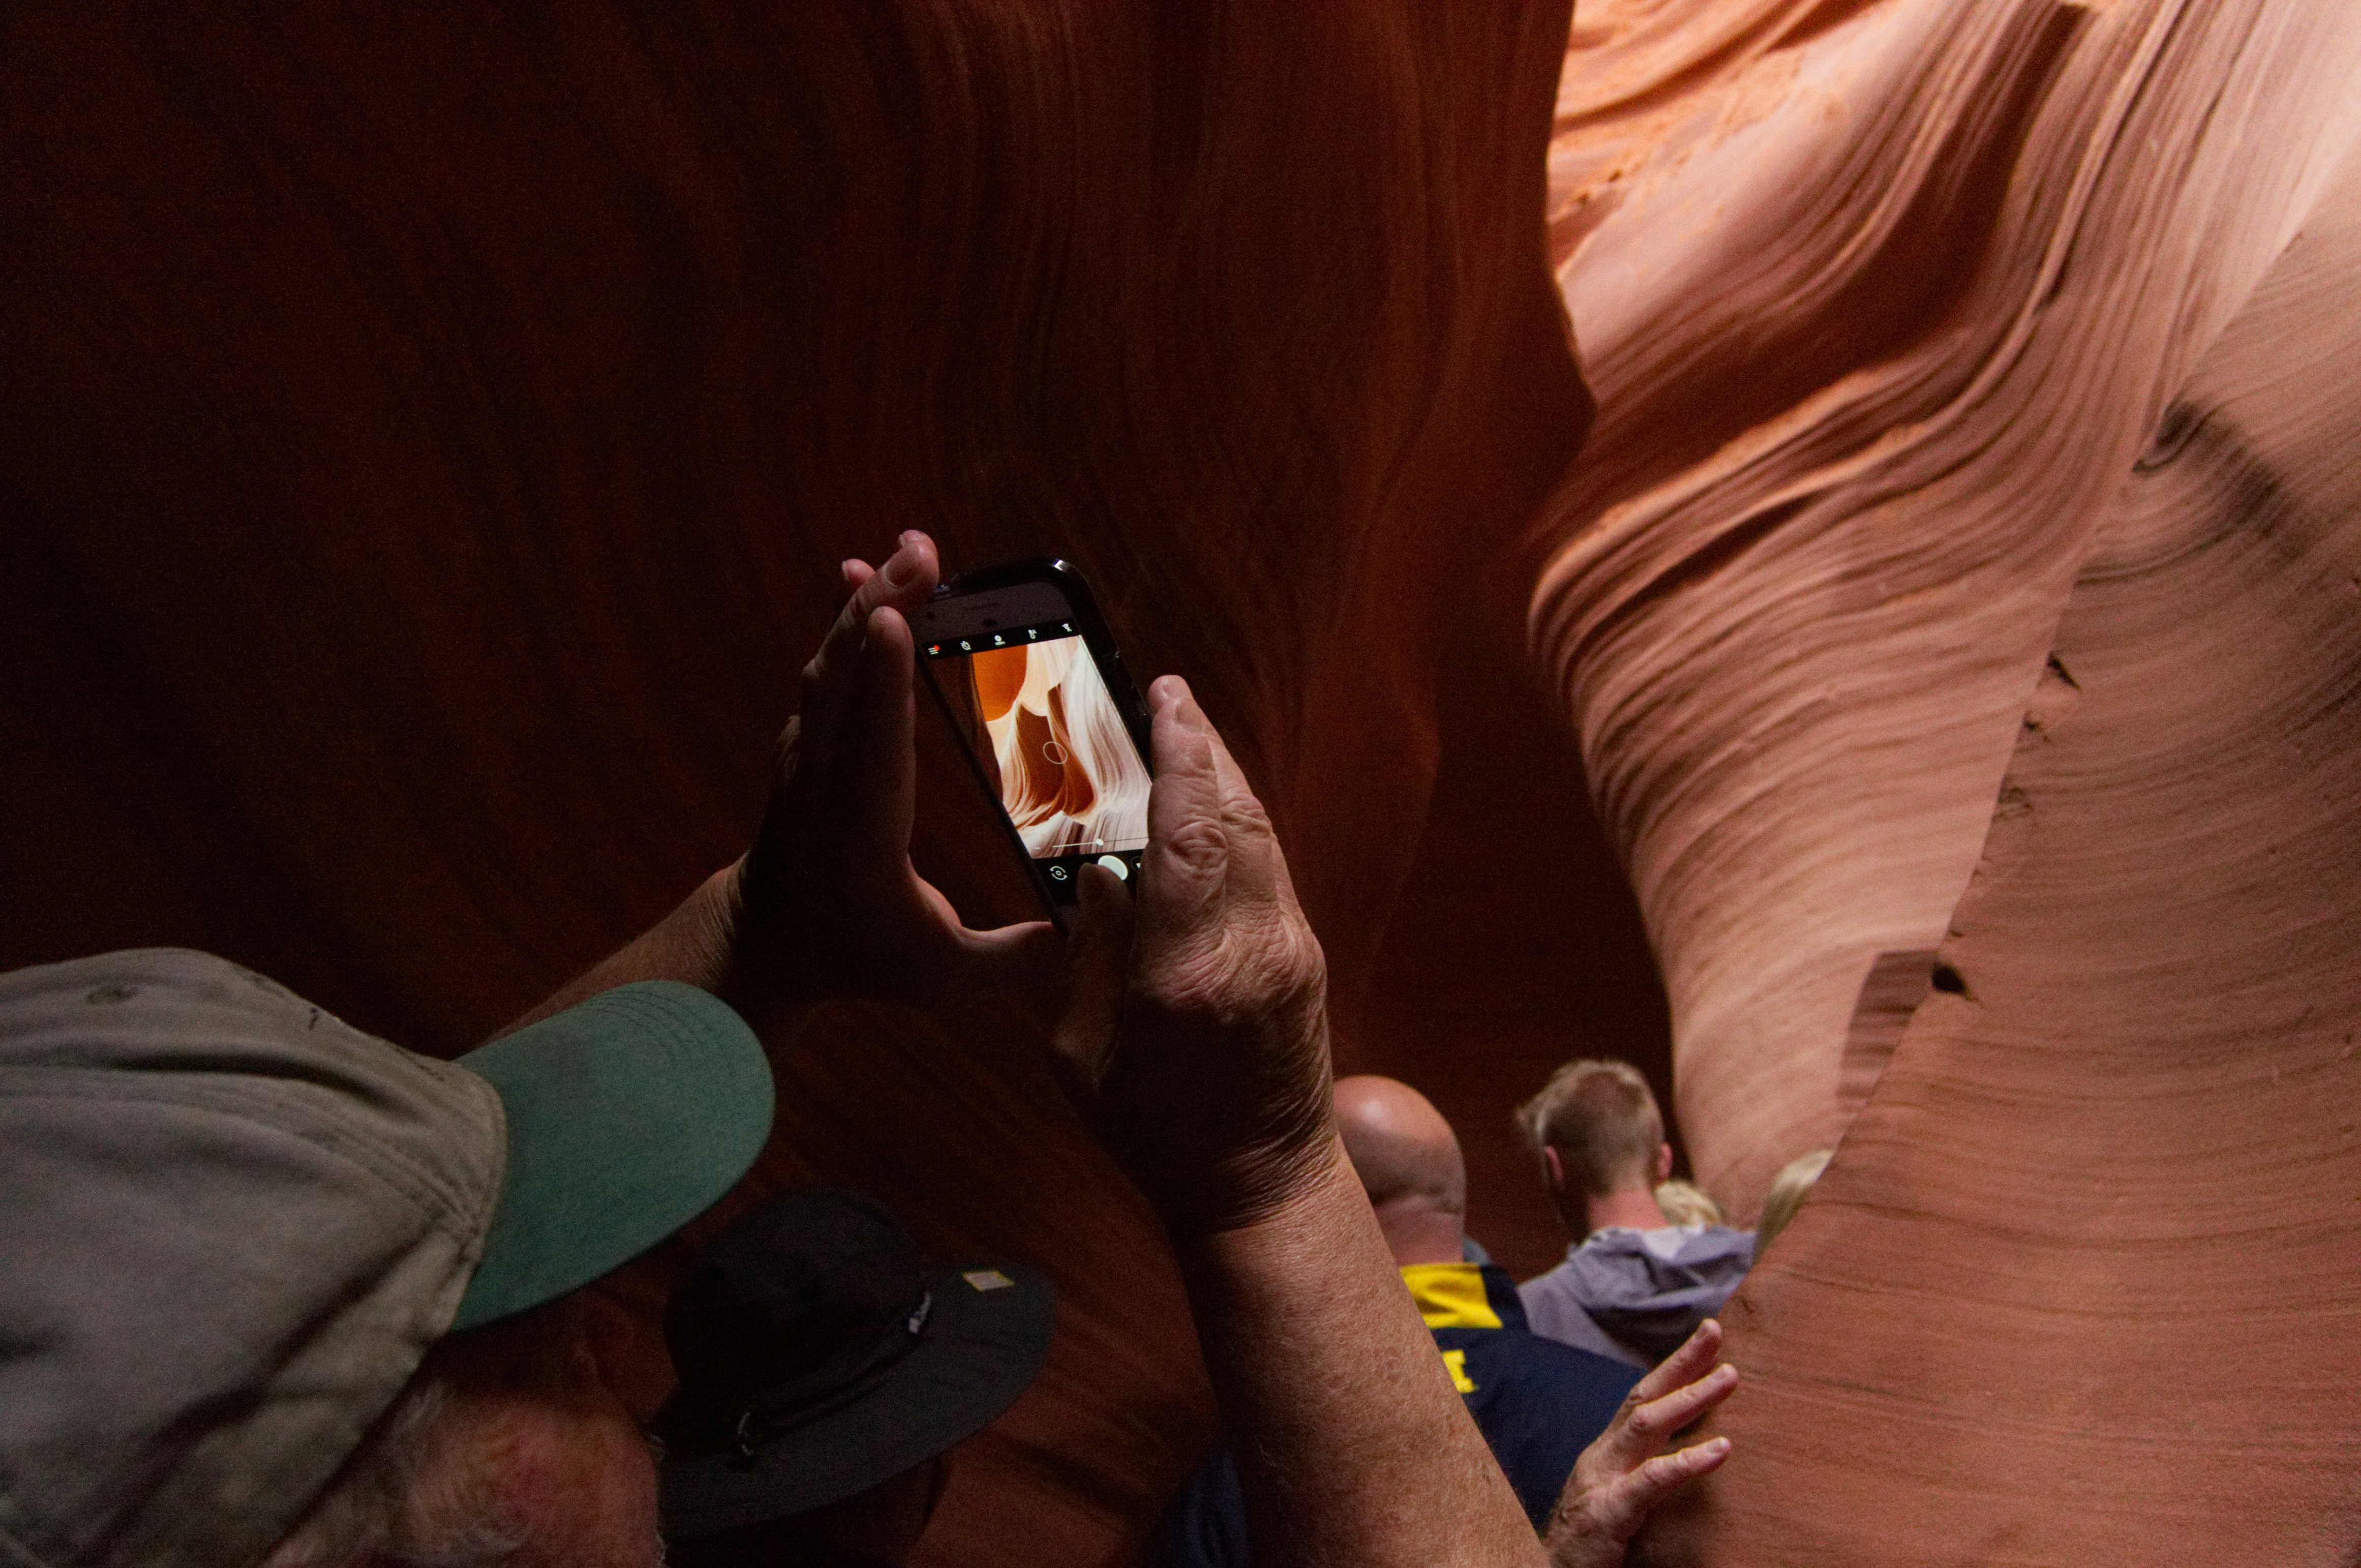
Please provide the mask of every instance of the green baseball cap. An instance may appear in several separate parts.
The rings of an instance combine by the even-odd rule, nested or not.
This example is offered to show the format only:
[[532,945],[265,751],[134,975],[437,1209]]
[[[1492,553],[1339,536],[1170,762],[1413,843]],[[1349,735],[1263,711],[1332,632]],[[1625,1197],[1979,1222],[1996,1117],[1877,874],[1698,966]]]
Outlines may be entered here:
[[0,974],[0,1557],[11,1561],[225,1568],[258,1562],[304,1512],[442,1336],[554,1299],[626,1262],[716,1201],[751,1165],[768,1135],[774,1091],[756,1037],[725,1003],[686,984],[642,981],[609,992],[451,1062],[421,1056],[357,1030],[266,978],[202,952],[146,948]]
[[467,1329],[540,1305],[597,1278],[653,1245],[719,1200],[751,1166],[768,1136],[774,1104],[773,1082],[758,1041],[735,1011],[703,990],[674,981],[643,981],[619,987],[457,1058],[456,1064],[491,1083],[507,1114],[507,1162],[500,1203],[452,1328]]

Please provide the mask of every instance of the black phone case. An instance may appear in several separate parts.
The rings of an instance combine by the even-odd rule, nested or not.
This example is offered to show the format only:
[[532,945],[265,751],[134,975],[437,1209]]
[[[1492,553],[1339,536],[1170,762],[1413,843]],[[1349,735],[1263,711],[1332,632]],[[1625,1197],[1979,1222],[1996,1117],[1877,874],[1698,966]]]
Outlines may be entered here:
[[[938,586],[937,599],[1034,582],[1047,582],[1057,587],[1071,608],[1086,649],[1121,713],[1140,758],[1152,778],[1154,770],[1148,707],[1116,646],[1087,582],[1076,567],[1062,559],[1029,558],[973,569]],[[1000,821],[1011,848],[1024,864],[1039,899],[1061,932],[1066,928],[1066,912],[1071,905],[1057,898],[1038,862],[1030,856],[978,760],[963,741],[959,744],[972,777]],[[956,736],[960,726],[926,658],[918,661],[939,711]]]

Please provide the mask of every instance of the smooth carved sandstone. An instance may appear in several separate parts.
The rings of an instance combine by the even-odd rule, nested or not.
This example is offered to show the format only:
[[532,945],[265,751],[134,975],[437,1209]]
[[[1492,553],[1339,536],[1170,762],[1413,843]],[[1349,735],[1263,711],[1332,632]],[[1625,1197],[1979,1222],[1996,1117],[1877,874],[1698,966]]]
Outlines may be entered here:
[[2361,158],[2354,158],[2174,395],[2149,446],[2107,498],[2021,729],[1976,873],[1938,955],[1953,986],[1920,1010],[1817,1193],[1744,1288],[1734,1349],[1752,1381],[1724,1426],[1761,1457],[1721,1476],[1701,1524],[1710,1563],[2345,1563],[2361,1549],[2355,1381],[2361,1372],[2361,456],[2354,363],[2361,349]]
[[1671,999],[1680,1113],[1702,1179],[1747,1214],[1779,1166],[1842,1130],[1848,1028],[1878,957],[1934,948],[1974,863],[2013,734],[2098,521],[2193,364],[2302,222],[2361,118],[2361,12],[2327,3],[2050,5],[1892,0],[1835,21],[1827,6],[1757,7],[1742,47],[1703,33],[1686,72],[1672,69],[1641,10],[1627,42],[1611,12],[1587,13],[1569,52],[1553,161],[1554,232],[1573,246],[1559,273],[1599,418],[1572,480],[1540,525],[1531,634],[1579,732],[1591,787],[1637,887]]
[[[1788,1157],[1845,1136],[1825,1184],[1734,1305],[1741,1459],[1643,1551],[1726,1563],[2345,1562],[2354,1555],[2352,931],[2350,359],[2360,286],[2346,157],[2361,132],[2361,14],[2342,0],[1757,0],[1563,5],[986,5],[169,17],[20,5],[0,39],[0,808],[1,963],[167,940],[222,949],[399,1040],[458,1049],[646,923],[744,840],[770,737],[833,602],[834,563],[924,522],[953,564],[1060,552],[1093,576],[1138,668],[1188,672],[1270,801],[1334,970],[1343,1059],[1418,1080],[1466,1140],[1478,1234],[1537,1270],[1552,1228],[1504,1111],[1566,1054],[1647,1054],[1665,1028],[1636,921],[1661,961],[1698,1171],[1742,1215]],[[1153,1223],[1067,1117],[1040,1063],[1041,1003],[1019,998],[930,1016],[839,1006],[780,1041],[781,1132],[753,1187],[821,1178],[879,1192],[942,1255],[1036,1258],[1060,1290],[1058,1347],[1038,1389],[963,1454],[928,1563],[1119,1562],[1213,1430],[1182,1302]],[[979,920],[1026,907],[957,759],[933,754],[917,859]],[[678,1245],[612,1287],[651,1321]]]
[[1720,1423],[1747,1456],[1643,1538],[1642,1561],[1739,1563],[2347,1562],[2361,1544],[2353,1398],[2356,1066],[2351,799],[2357,414],[2348,367],[2361,328],[2360,16],[2344,6],[1874,6],[1786,45],[1773,14],[1725,62],[1697,61],[1587,118],[1564,115],[1588,49],[1618,61],[1613,29],[1575,34],[1554,165],[1554,231],[1570,245],[1561,274],[1600,419],[1546,527],[1532,631],[1577,725],[1603,818],[1625,853],[1667,976],[1684,1122],[1702,1172],[1742,1210],[1789,1155],[1844,1136],[1828,1176],[1729,1310],[1750,1390]]

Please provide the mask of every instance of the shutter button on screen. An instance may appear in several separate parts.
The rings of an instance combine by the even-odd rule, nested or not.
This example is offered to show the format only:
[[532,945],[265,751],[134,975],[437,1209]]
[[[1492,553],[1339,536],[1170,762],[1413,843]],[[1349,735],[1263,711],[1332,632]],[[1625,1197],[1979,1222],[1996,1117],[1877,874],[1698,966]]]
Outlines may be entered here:
[[1096,863],[1110,871],[1121,880],[1128,880],[1128,866],[1118,855],[1109,854],[1101,857]]

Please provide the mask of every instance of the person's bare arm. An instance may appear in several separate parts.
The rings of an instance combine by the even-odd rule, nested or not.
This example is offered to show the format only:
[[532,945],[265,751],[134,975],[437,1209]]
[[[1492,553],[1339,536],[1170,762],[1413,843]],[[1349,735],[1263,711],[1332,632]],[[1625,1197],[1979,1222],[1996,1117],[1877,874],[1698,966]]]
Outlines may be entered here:
[[939,570],[932,541],[916,531],[904,533],[881,570],[854,559],[842,565],[850,598],[803,674],[800,707],[779,739],[771,798],[747,855],[708,877],[664,918],[507,1026],[506,1034],[627,981],[654,979],[678,980],[720,994],[762,1032],[775,1032],[808,1003],[836,995],[917,1002],[1012,985],[1054,973],[1060,945],[1046,920],[978,932],[965,927],[942,895],[917,874],[907,856],[915,804],[915,649],[906,617],[933,597]]
[[645,980],[674,980],[718,992],[728,971],[734,936],[734,911],[730,885],[738,870],[734,864],[708,877],[686,900],[652,927],[503,1026],[495,1039],[554,1015],[617,986]]
[[1257,1563],[1294,1563],[1539,1565],[1543,1554],[1515,1496],[1462,1403],[1381,1240],[1362,1189],[1340,1146],[1301,1194],[1259,1221],[1180,1245],[1180,1264],[1246,1493]]
[[1155,1206],[1173,1238],[1246,1497],[1257,1562],[1269,1564],[1540,1565],[1542,1547],[1455,1389],[1402,1284],[1333,1126],[1323,957],[1296,902],[1270,823],[1183,684],[1168,677],[1151,688],[1156,772],[1147,853],[1135,905],[1110,876],[1086,868],[1071,1005],[1060,1032],[1060,1059],[1090,1118]]

